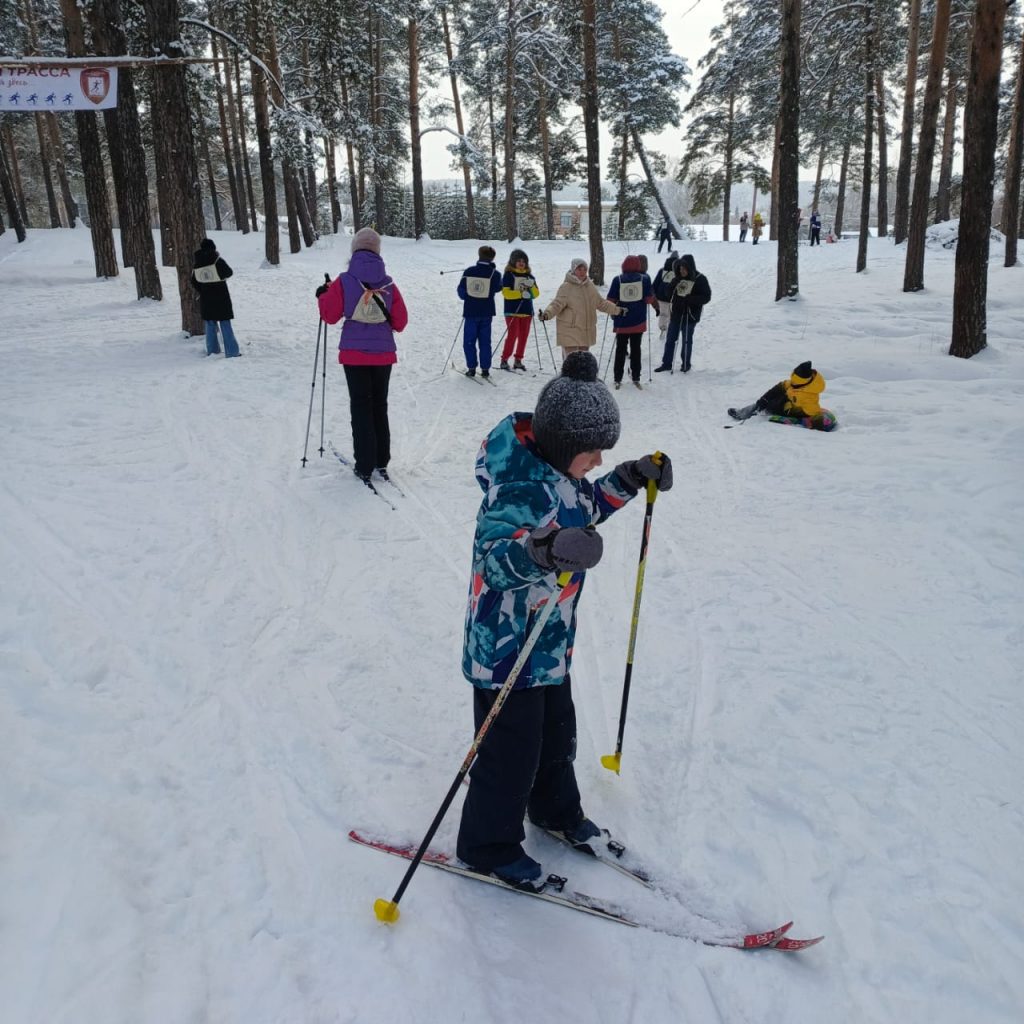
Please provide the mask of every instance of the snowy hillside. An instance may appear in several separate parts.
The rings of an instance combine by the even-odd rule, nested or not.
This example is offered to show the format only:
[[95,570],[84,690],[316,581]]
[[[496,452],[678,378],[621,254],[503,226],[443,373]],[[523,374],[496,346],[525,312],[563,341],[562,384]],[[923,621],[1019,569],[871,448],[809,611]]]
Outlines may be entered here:
[[[474,244],[385,239],[383,254],[411,309],[390,391],[395,475],[405,492],[391,512],[319,448],[319,403],[314,407],[309,466],[301,467],[317,331],[316,284],[347,265],[347,238],[327,238],[275,269],[262,266],[262,236],[222,235],[243,359],[206,358],[203,340],[181,338],[173,272],[164,269],[165,303],[136,303],[131,275],[96,282],[87,231],[33,231],[24,245],[0,237],[2,455],[0,558],[0,1004],[6,1024],[312,1024],[407,1022],[726,1024],[1012,1024],[1024,1005],[1024,826],[1021,773],[1024,558],[1024,271],[990,267],[989,349],[968,362],[947,357],[954,254],[936,245],[927,255],[925,293],[902,295],[903,251],[873,239],[868,273],[855,276],[853,243],[801,249],[801,300],[774,304],[775,244],[690,244],[715,293],[696,332],[692,374],[658,375],[645,391],[618,391],[623,433],[609,464],[662,447],[674,457],[676,486],[655,505],[621,777],[598,763],[614,747],[643,510],[636,501],[604,526],[605,554],[583,597],[573,676],[579,722],[578,773],[587,814],[618,833],[678,895],[664,898],[535,834],[528,849],[577,887],[675,929],[702,928],[700,914],[724,925],[767,927],[795,918],[794,935],[826,934],[826,942],[797,956],[719,950],[649,930],[631,930],[424,868],[413,879],[396,926],[378,924],[371,903],[394,892],[405,865],[347,841],[354,826],[418,841],[472,741],[471,692],[459,669],[472,531],[480,494],[472,471],[479,440],[505,412],[531,408],[551,366],[542,332],[543,376],[499,376],[494,388],[441,372],[462,316],[451,270],[475,260]],[[726,407],[749,402],[807,358],[824,374],[841,429],[826,435],[756,419],[726,431]],[[348,402],[330,328],[325,435],[349,452]],[[581,243],[526,244],[546,301]],[[437,846],[453,846],[457,805],[438,834]],[[615,268],[628,246],[612,244],[607,259]]]

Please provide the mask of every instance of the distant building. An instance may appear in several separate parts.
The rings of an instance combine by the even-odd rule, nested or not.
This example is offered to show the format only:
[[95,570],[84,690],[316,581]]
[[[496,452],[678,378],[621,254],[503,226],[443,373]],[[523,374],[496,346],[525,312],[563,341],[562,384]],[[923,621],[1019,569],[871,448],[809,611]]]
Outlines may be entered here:
[[[554,238],[578,238],[589,233],[589,208],[586,188],[578,185],[573,185],[553,192],[552,201],[554,217]],[[618,211],[615,200],[603,199],[601,205],[602,219]]]

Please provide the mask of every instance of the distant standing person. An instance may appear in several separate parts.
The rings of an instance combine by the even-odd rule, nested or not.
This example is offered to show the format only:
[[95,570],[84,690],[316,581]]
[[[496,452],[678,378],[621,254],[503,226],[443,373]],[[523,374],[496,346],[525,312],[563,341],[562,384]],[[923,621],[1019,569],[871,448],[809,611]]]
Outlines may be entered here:
[[344,369],[349,392],[356,476],[368,484],[375,469],[384,480],[391,455],[388,409],[388,392],[392,366],[398,361],[394,333],[403,331],[408,321],[406,306],[397,285],[387,274],[380,252],[381,238],[373,229],[363,228],[352,237],[350,267],[328,285],[321,285],[316,291],[321,319],[332,325],[343,317],[338,360]]
[[661,365],[654,372],[671,371],[676,340],[681,339],[681,368],[683,373],[690,372],[694,330],[701,317],[703,306],[711,300],[710,285],[705,275],[698,272],[692,254],[684,254],[676,264],[676,275],[672,301],[671,317]]
[[488,378],[492,360],[492,322],[496,314],[495,297],[502,289],[502,277],[495,267],[495,250],[487,244],[478,249],[478,263],[465,269],[457,289],[457,294],[463,301],[464,334],[463,341],[467,376],[474,377],[478,364],[483,377]]
[[761,237],[763,232],[764,225],[763,216],[758,210],[753,216],[752,225],[752,244],[756,245]]
[[200,312],[205,323],[207,355],[220,354],[221,349],[218,337],[218,326],[223,337],[225,357],[236,357],[241,354],[232,328],[233,308],[226,280],[233,275],[232,269],[219,254],[214,241],[208,238],[203,240],[194,255],[194,268],[191,275],[191,283],[199,294]]
[[625,257],[621,267],[622,273],[614,278],[609,288],[607,299],[621,306],[622,314],[612,319],[616,343],[613,368],[615,388],[621,388],[628,348],[631,380],[637,388],[641,390],[642,340],[647,324],[647,306],[657,304],[649,276],[643,272],[641,258],[635,255]]
[[[539,295],[539,290],[530,268],[526,252],[516,248],[511,253],[502,278],[502,293],[504,300],[504,312],[507,329],[506,339],[501,356],[500,369],[505,370],[526,370],[523,360],[534,313],[534,301]],[[514,358],[514,367],[509,364],[510,358]]]
[[747,212],[744,212],[739,221],[739,231],[740,233],[739,242],[743,243],[745,241],[749,226],[749,217]]
[[574,257],[569,271],[551,303],[537,315],[543,321],[556,319],[556,342],[563,351],[563,360],[573,351],[585,351],[596,344],[598,310],[614,316],[620,314],[620,306],[602,297],[588,275],[588,261]]
[[667,217],[661,228],[659,234],[659,243],[657,253],[661,253],[663,245],[667,245],[668,249],[672,249],[673,233],[671,222]]
[[810,245],[821,245],[821,218],[816,208],[810,216]]

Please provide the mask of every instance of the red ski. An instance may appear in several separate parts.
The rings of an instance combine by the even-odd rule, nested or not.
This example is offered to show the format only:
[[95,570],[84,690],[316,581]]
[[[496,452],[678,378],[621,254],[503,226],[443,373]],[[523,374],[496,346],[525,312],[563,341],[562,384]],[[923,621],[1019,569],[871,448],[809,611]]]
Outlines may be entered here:
[[[820,941],[824,937],[802,940],[789,940],[784,937],[793,924],[788,922],[776,928],[733,938],[703,937],[692,932],[676,931],[637,918],[616,905],[579,892],[565,890],[567,878],[550,874],[543,890],[536,892],[517,888],[495,877],[474,871],[460,863],[456,858],[442,851],[428,850],[423,857],[421,863],[458,875],[490,884],[516,894],[529,896],[631,927],[646,929],[709,945],[747,950],[768,949],[790,952],[805,948]],[[347,834],[351,840],[363,846],[410,861],[415,857],[417,846],[413,844],[397,844],[353,830]]]

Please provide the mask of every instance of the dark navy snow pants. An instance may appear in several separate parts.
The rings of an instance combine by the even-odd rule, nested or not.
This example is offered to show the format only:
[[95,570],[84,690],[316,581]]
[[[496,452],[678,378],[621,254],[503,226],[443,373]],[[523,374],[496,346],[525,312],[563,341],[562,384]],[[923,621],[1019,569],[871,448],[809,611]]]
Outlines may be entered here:
[[[463,807],[457,849],[459,859],[485,873],[516,860],[523,854],[524,817],[545,828],[570,829],[581,823],[583,815],[573,764],[576,747],[576,720],[569,676],[562,683],[513,691],[492,724],[480,748],[470,776],[470,785]],[[480,728],[499,690],[474,690],[474,715],[476,731]]]

